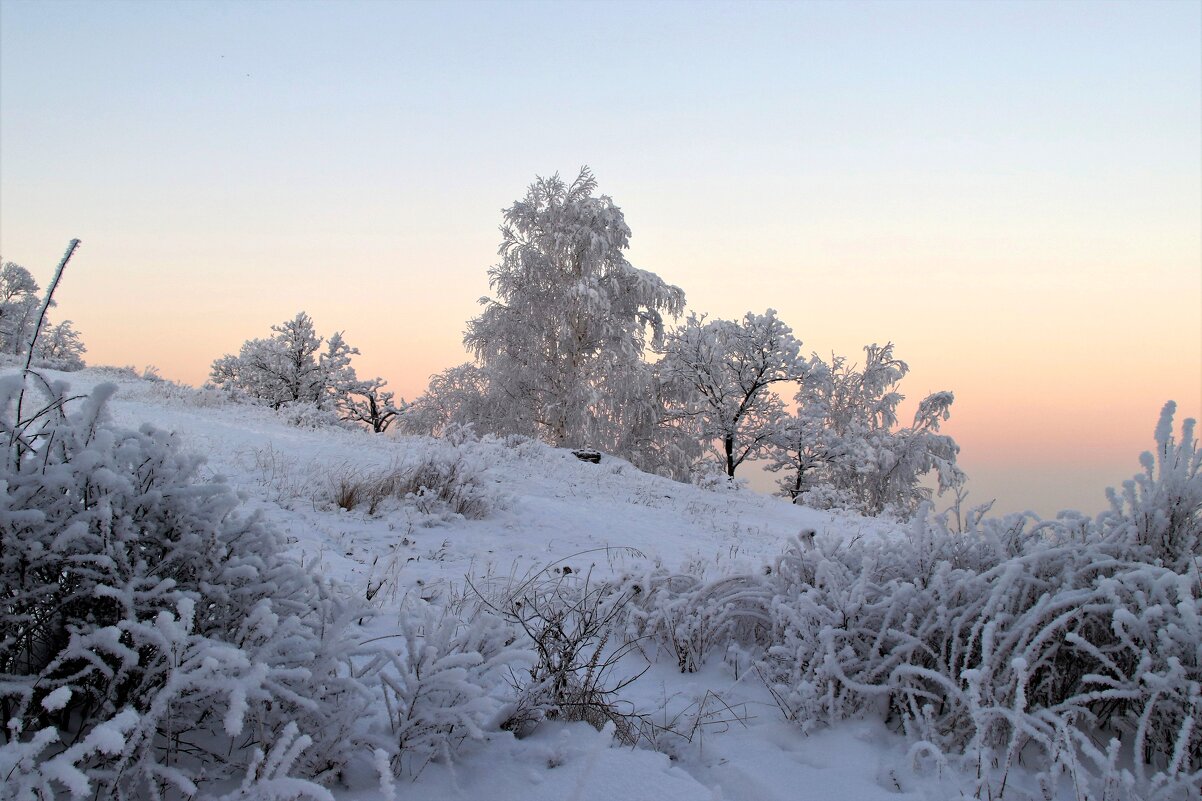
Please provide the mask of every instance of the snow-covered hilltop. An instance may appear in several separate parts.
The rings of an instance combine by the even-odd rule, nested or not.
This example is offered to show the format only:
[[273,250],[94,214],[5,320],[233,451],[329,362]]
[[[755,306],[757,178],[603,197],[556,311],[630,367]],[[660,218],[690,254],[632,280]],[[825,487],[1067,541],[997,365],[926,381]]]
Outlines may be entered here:
[[[111,383],[109,400],[70,400],[68,421],[29,388],[20,425],[11,422],[19,378],[10,368],[2,377],[17,462],[5,475],[0,701],[11,735],[0,748],[1,797],[149,797],[152,783],[169,797],[389,799],[928,799],[1005,793],[1004,798],[1188,798],[1202,777],[1199,673],[1202,614],[1196,557],[1174,561],[1170,533],[1198,537],[1198,458],[1172,442],[1164,422],[1160,469],[1108,520],[960,522],[961,534],[926,516],[909,523],[816,511],[720,484],[711,490],[650,475],[607,455],[597,465],[524,437],[478,439],[463,429],[437,440],[351,430],[121,370],[44,373],[80,396]],[[1141,512],[1193,502],[1181,520],[1156,521]],[[62,597],[58,611],[42,611],[47,596]]]

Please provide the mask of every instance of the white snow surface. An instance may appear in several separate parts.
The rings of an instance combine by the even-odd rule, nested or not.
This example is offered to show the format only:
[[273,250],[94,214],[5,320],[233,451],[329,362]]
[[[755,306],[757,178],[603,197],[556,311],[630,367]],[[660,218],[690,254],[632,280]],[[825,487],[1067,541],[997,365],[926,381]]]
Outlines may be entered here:
[[[453,449],[450,443],[328,428],[308,430],[292,426],[268,409],[222,402],[218,393],[204,394],[110,370],[92,369],[70,374],[47,373],[68,382],[74,395],[111,380],[119,388],[109,407],[115,423],[135,429],[145,423],[173,432],[185,450],[205,456],[204,475],[222,476],[246,496],[246,508],[267,515],[285,535],[294,556],[360,594],[379,585],[373,599],[385,623],[404,597],[416,594],[438,606],[462,591],[465,576],[522,575],[555,563],[602,577],[658,563],[673,569],[698,560],[715,568],[761,569],[802,529],[843,537],[890,532],[890,523],[806,509],[748,491],[711,491],[651,476],[608,456],[596,465],[577,460],[570,452],[534,443],[471,442],[457,449],[468,463],[482,467],[483,486],[495,509],[481,520],[425,513],[400,503],[369,513],[342,510],[329,499],[339,475],[370,475],[432,449]],[[611,731],[598,732],[585,723],[545,724],[523,740],[501,730],[465,746],[452,764],[431,763],[415,778],[396,779],[397,799],[488,799],[492,801],[696,801],[890,801],[960,798],[958,778],[915,768],[907,742],[876,720],[861,720],[806,735],[785,721],[752,671],[736,677],[728,664],[707,664],[700,673],[680,674],[671,659],[663,658],[622,693],[634,706],[663,714],[712,712],[693,738],[672,755],[614,744]],[[388,797],[376,776],[366,772],[330,789],[339,801],[381,801]]]

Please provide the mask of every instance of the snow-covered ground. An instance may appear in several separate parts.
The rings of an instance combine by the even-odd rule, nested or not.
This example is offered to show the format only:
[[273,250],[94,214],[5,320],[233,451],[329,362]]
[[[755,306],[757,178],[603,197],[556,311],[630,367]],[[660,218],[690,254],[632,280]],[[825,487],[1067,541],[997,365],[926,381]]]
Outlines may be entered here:
[[[813,528],[821,539],[888,531],[886,523],[807,510],[747,491],[707,490],[650,476],[609,457],[594,465],[538,443],[471,442],[456,448],[447,443],[336,429],[294,427],[269,410],[222,402],[220,397],[100,369],[60,375],[78,393],[110,380],[120,387],[109,408],[116,423],[133,428],[146,423],[172,432],[185,449],[205,456],[207,473],[223,476],[246,495],[246,506],[268,516],[284,533],[295,557],[371,600],[381,611],[376,624],[386,629],[403,600],[416,594],[438,606],[462,597],[465,579],[528,575],[547,566],[606,577],[659,564],[673,570],[701,563],[714,569],[762,570],[801,529]],[[451,764],[432,762],[414,779],[397,782],[398,798],[547,801],[569,799],[726,799],[732,801],[862,801],[959,797],[957,777],[915,770],[906,741],[872,719],[806,734],[785,721],[755,673],[717,661],[692,674],[680,674],[672,657],[663,656],[622,694],[636,708],[690,735],[676,738],[670,754],[615,744],[612,731],[597,731],[585,723],[546,724],[522,740],[499,730],[466,745]],[[385,503],[371,515],[362,507],[346,511],[333,502],[340,480],[380,475],[425,453],[453,451],[479,479],[478,496],[491,510],[478,520],[404,503]],[[365,772],[332,789],[339,801],[373,801],[386,797],[375,776]]]

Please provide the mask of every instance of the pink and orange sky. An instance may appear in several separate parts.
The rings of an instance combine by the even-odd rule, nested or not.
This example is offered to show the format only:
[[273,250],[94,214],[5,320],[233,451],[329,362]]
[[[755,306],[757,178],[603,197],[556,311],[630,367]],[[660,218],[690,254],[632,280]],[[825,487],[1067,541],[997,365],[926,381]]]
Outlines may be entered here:
[[773,306],[812,352],[856,355],[863,344],[891,340],[913,369],[903,386],[913,401],[938,388],[957,393],[948,430],[960,442],[973,502],[997,497],[997,510],[1101,510],[1103,488],[1133,474],[1165,400],[1176,399],[1184,416],[1202,413],[1202,3],[726,3],[35,2],[0,0],[0,256],[27,265],[44,284],[70,237],[84,240],[59,295],[58,317],[75,320],[94,363],[156,365],[165,376],[200,384],[212,360],[302,309],[361,349],[359,374],[384,376],[406,398],[421,392],[429,375],[466,359],[460,338],[494,264],[501,214],[535,176],[590,165],[633,229],[630,260],[685,289],[691,309],[724,318]]

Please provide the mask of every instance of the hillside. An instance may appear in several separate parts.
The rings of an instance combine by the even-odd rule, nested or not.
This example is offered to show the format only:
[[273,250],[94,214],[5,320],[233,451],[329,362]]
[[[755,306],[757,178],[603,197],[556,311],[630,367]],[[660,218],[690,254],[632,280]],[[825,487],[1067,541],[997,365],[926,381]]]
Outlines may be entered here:
[[[135,428],[145,423],[171,431],[184,450],[204,455],[204,474],[223,477],[246,496],[246,506],[265,515],[286,534],[292,556],[361,595],[374,588],[372,601],[382,612],[375,625],[384,633],[394,622],[399,603],[415,594],[437,606],[462,593],[465,576],[522,576],[546,567],[593,572],[598,579],[656,564],[675,570],[692,563],[716,571],[763,567],[803,528],[814,528],[822,536],[843,537],[883,528],[872,520],[833,517],[749,492],[710,491],[644,474],[618,459],[592,464],[538,443],[466,442],[457,448],[447,443],[327,428],[307,429],[288,424],[270,410],[222,402],[219,397],[108,370],[48,375],[68,382],[74,395],[107,381],[118,385],[110,407],[114,424]],[[467,749],[452,765],[432,764],[412,783],[398,782],[399,798],[584,799],[892,799],[929,797],[914,780],[903,780],[906,744],[877,724],[864,723],[805,737],[786,723],[754,677],[736,679],[721,667],[683,676],[666,657],[625,691],[640,707],[672,716],[716,692],[725,708],[715,715],[716,699],[703,712],[724,723],[702,721],[693,743],[675,760],[642,748],[609,747],[609,736],[580,723],[552,726],[523,741],[499,731]],[[479,520],[396,502],[372,515],[364,509],[343,510],[334,502],[340,480],[366,477],[431,457],[457,461],[479,480],[477,495],[488,508]],[[377,799],[374,777],[361,780],[334,792],[341,801]]]
[[[419,639],[448,614],[467,620],[517,587],[569,585],[588,593],[610,581],[627,606],[614,613],[614,634],[588,643],[603,689],[622,688],[607,699],[641,728],[612,717],[599,730],[584,722],[544,721],[517,736],[499,725],[515,711],[497,699],[488,718],[451,753],[443,749],[404,766],[394,787],[379,781],[368,752],[352,759],[337,779],[325,782],[337,801],[391,799],[484,799],[534,801],[568,799],[723,799],[727,801],[954,799],[983,786],[928,742],[914,746],[882,718],[884,700],[827,727],[795,715],[807,704],[803,681],[796,697],[782,699],[741,643],[738,627],[780,605],[755,580],[806,564],[806,552],[834,557],[859,543],[880,542],[882,555],[913,541],[921,532],[877,520],[805,509],[746,491],[685,485],[639,472],[625,462],[605,456],[596,465],[531,440],[476,439],[471,433],[445,440],[408,438],[321,426],[309,417],[230,402],[223,394],[138,377],[128,371],[97,369],[47,376],[68,382],[74,396],[109,381],[117,386],[107,411],[116,427],[168,430],[181,449],[204,456],[201,479],[226,481],[243,496],[242,509],[258,514],[282,535],[289,557],[337,585],[339,593],[368,605],[362,637],[369,643],[416,642],[407,622],[426,614]],[[723,587],[723,581],[737,582],[707,608],[729,644],[675,652],[654,632],[669,630],[668,641],[682,642],[670,603],[678,587]],[[489,697],[500,698],[528,667],[520,658],[506,666],[498,660]],[[1034,774],[1015,764],[1008,798],[1037,792]],[[377,736],[387,737],[387,716],[377,700],[372,706]],[[869,603],[849,587],[841,616]],[[1071,796],[1076,777],[1054,790],[1058,798]],[[668,606],[651,605],[652,589],[661,590]],[[1166,799],[1187,785],[1167,785]],[[688,637],[705,639],[707,633],[693,627]]]

